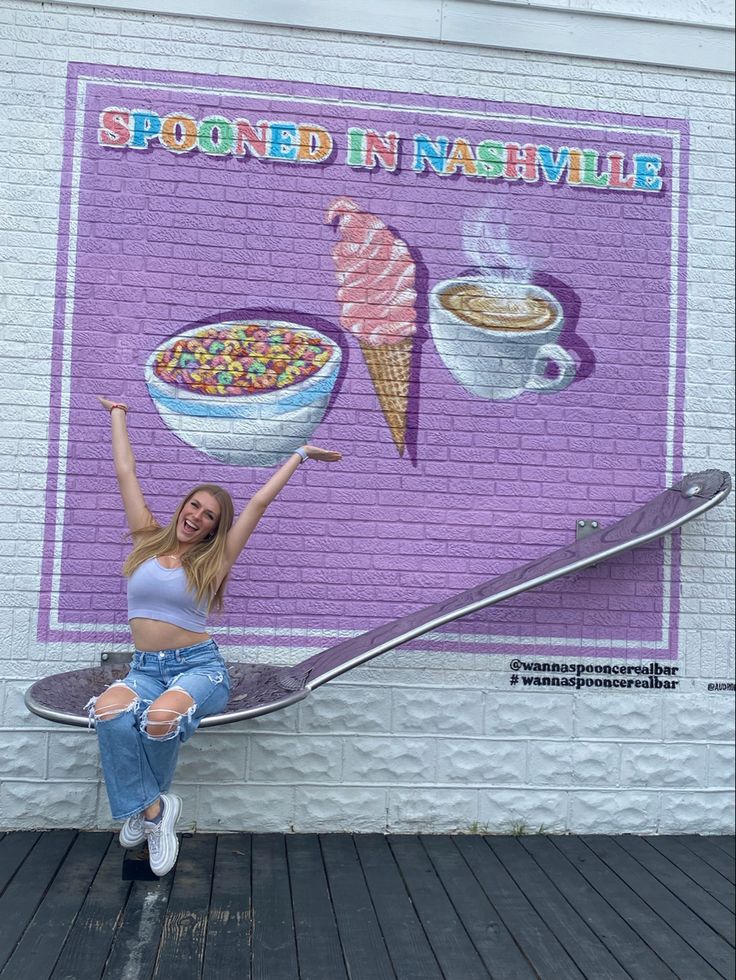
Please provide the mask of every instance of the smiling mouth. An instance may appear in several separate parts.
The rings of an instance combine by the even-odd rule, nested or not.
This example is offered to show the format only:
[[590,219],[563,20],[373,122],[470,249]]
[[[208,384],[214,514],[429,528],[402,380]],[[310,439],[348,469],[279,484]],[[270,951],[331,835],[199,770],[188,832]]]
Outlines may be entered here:
[[184,529],[192,533],[198,532],[199,528],[192,524],[185,518],[183,522]]

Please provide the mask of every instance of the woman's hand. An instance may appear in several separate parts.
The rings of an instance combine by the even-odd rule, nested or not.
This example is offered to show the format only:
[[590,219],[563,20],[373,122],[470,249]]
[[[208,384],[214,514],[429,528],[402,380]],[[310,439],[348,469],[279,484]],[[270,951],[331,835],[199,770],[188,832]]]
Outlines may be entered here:
[[123,407],[127,412],[127,405],[121,401],[117,400],[114,401],[98,395],[98,399],[105,409],[110,413],[114,407]]
[[310,445],[305,445],[303,448],[307,454],[308,458],[321,461],[330,462],[339,461],[342,457],[341,453],[324,449]]
[[[129,528],[135,542],[137,533],[157,525],[147,505],[137,478],[135,460],[125,421],[128,406],[122,401],[116,401],[97,395],[99,402],[111,415],[111,431],[113,456],[116,474]],[[112,412],[117,406],[122,412]]]

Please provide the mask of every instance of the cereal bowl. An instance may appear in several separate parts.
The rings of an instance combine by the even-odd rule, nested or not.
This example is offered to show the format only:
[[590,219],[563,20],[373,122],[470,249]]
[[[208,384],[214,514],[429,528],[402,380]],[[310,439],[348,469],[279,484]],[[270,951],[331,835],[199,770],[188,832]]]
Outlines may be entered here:
[[287,321],[246,319],[196,327],[174,336],[155,349],[146,362],[145,377],[149,393],[165,424],[183,441],[216,460],[240,466],[274,466],[307,441],[322,420],[339,372],[342,352],[336,343],[317,330]]

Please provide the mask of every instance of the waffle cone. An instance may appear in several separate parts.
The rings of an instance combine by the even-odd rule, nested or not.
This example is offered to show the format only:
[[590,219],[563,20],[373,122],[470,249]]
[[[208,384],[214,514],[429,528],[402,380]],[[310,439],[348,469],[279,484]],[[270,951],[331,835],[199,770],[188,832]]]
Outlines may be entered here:
[[397,343],[374,346],[361,344],[361,350],[383,413],[398,451],[401,456],[405,451],[410,370],[413,347],[413,338],[409,337]]

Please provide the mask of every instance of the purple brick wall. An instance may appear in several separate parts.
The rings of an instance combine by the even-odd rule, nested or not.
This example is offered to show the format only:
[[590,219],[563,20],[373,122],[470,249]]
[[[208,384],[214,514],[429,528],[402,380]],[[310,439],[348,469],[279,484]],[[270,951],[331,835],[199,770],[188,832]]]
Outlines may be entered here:
[[[222,483],[242,503],[272,472],[271,466],[224,462],[183,441],[164,421],[145,383],[145,361],[164,341],[198,325],[253,319],[287,321],[319,332],[343,353],[336,382],[310,441],[343,451],[339,467],[303,466],[264,519],[232,577],[222,640],[297,649],[327,646],[334,632],[362,630],[483,581],[572,539],[578,516],[612,522],[680,475],[681,466],[686,131],[681,121],[340,88],[74,65],[69,72],[58,282],[46,544],[40,639],[125,637],[124,587],[118,572],[127,545],[110,456],[107,418],[95,402],[95,393],[125,397],[142,486],[156,515],[165,519],[190,486],[203,479]],[[466,619],[432,638],[432,648],[466,652],[676,656],[678,548],[659,544]],[[557,298],[564,318],[556,342],[574,363],[574,380],[557,392],[526,390],[504,401],[489,389],[480,395],[452,371],[432,332],[429,293],[439,281],[465,275],[490,278],[501,265]],[[356,338],[346,331],[333,252],[340,234],[324,217],[335,198],[347,198],[386,227],[411,262],[412,348],[407,388],[405,450],[399,453]],[[332,136],[332,152],[319,164],[167,148],[150,130],[170,114],[317,125]],[[563,147],[597,152],[598,168],[572,153],[557,183],[542,164],[516,178],[480,174],[478,147],[485,141],[553,150],[553,162],[564,163]],[[352,165],[348,133],[351,128],[399,134],[396,169]],[[101,145],[101,113],[113,107],[140,113],[126,145]],[[443,174],[428,161],[413,169],[418,133],[447,150]],[[372,259],[366,303],[384,268],[380,254]],[[617,166],[634,189],[602,185]],[[487,378],[499,375],[498,356],[489,347]],[[274,413],[265,430],[278,434],[283,418]],[[636,154],[661,163],[636,167]]]

